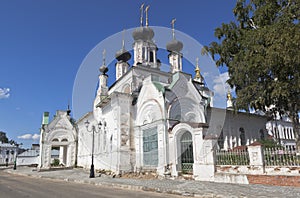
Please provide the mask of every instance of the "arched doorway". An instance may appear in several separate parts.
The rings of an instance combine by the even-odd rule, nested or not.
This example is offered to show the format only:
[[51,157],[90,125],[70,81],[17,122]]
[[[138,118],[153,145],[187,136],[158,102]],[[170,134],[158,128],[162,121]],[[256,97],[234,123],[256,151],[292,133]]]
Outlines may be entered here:
[[181,137],[180,141],[181,159],[181,163],[182,173],[192,173],[193,171],[193,165],[194,161],[193,154],[193,145],[192,136],[190,132],[186,131]]

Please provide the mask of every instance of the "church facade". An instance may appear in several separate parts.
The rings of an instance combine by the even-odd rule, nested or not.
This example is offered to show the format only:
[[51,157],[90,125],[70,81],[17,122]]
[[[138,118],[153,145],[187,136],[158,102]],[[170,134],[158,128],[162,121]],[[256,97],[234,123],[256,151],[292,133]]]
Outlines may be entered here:
[[[100,69],[99,82],[100,82],[94,102],[94,109],[78,121],[78,146],[77,165],[89,168],[91,161],[91,148],[93,156],[93,160],[96,169],[105,169],[118,173],[129,172],[152,171],[156,172],[160,175],[169,174],[176,176],[182,173],[191,173],[196,178],[205,172],[211,172],[215,170],[206,170],[208,163],[203,156],[215,146],[208,139],[218,139],[224,123],[220,123],[220,127],[211,127],[216,125],[212,119],[214,112],[210,110],[213,105],[213,92],[206,87],[198,65],[196,67],[194,77],[182,71],[182,53],[183,43],[176,39],[173,25],[173,39],[166,46],[170,68],[169,72],[160,71],[160,62],[157,56],[157,47],[153,40],[155,32],[147,25],[136,28],[132,35],[134,40],[133,47],[133,64],[130,68],[128,61],[131,57],[130,53],[126,51],[124,45],[121,50],[116,53],[116,82],[111,86],[107,87],[108,69],[104,62]],[[87,132],[92,125],[94,133]],[[225,119],[225,113],[221,115],[220,121]],[[237,139],[231,146],[240,144]],[[85,124],[87,120],[91,124],[86,128]],[[255,128],[264,128],[263,123]],[[252,136],[253,141],[259,136]],[[211,112],[209,117],[207,111]]]
[[[182,55],[183,43],[175,39],[174,20],[172,21],[173,27],[173,39],[166,44],[168,56],[170,71],[166,72],[160,69],[161,64],[157,56],[157,47],[153,39],[155,32],[148,26],[147,15],[145,27],[141,18],[141,26],[135,29],[132,35],[134,40],[132,54],[125,50],[124,41],[121,50],[116,53],[116,80],[109,88],[107,83],[108,79],[108,69],[104,61],[100,68],[99,83],[93,106],[93,111],[89,112],[77,121],[75,125],[70,121],[69,112],[58,111],[57,115],[51,123],[43,122],[41,133],[40,168],[47,168],[51,164],[49,154],[52,147],[60,147],[60,160],[66,166],[77,166],[88,168],[94,163],[95,169],[109,170],[116,173],[152,171],[162,176],[168,174],[176,177],[184,173],[192,174],[195,179],[211,180],[215,171],[214,166],[214,161],[211,156],[215,149],[229,150],[235,147],[248,145],[261,138],[267,137],[266,125],[267,117],[245,113],[237,113],[228,109],[218,109],[213,107],[213,100],[214,94],[205,84],[197,62],[194,76],[183,71]],[[229,94],[227,106],[232,107],[231,97]],[[130,66],[128,62],[133,57],[133,65]]]

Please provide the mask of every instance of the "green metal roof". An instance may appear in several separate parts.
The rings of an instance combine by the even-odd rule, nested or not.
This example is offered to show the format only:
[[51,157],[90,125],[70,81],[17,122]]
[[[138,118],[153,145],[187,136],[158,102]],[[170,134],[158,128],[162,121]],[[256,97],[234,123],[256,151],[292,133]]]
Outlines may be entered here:
[[174,88],[173,87],[179,79],[179,72],[176,72],[172,77],[172,82],[169,86],[170,89]]
[[153,84],[157,89],[159,91],[163,93],[165,92],[165,87],[161,84],[158,82],[152,82]]

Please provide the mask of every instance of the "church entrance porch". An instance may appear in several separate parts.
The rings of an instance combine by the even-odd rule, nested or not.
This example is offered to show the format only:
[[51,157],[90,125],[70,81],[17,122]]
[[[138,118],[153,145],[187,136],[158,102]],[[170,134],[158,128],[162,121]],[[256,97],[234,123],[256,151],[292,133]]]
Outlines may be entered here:
[[169,161],[171,165],[171,175],[176,177],[180,175],[185,174],[193,175],[194,164],[195,158],[194,160],[195,149],[194,142],[195,144],[194,138],[193,129],[189,124],[185,123],[178,123],[172,130],[169,137]]
[[193,125],[188,123],[179,123],[174,126],[172,130],[169,134],[169,157],[170,171],[172,176],[175,177],[182,175],[194,178],[198,176],[202,170],[200,166],[205,157],[205,154],[203,154],[203,131],[206,130],[202,127],[193,127]]
[[69,111],[57,111],[57,112],[53,120],[48,124],[48,118],[45,113],[43,119],[43,123],[41,129],[40,147],[40,151],[39,168],[44,169],[48,169],[55,165],[56,166],[62,165],[65,167],[74,167],[76,162],[77,133],[76,129],[70,120]]

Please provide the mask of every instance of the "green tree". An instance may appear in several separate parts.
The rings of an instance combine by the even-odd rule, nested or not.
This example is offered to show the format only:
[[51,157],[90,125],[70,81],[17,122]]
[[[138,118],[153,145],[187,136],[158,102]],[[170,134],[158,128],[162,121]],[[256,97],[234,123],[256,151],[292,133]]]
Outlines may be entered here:
[[222,23],[221,27],[215,29],[215,35],[218,39],[218,42],[213,42],[203,48],[210,53],[218,66],[224,65],[228,67],[229,78],[228,82],[231,87],[234,88],[237,96],[236,103],[237,109],[243,109],[247,111],[250,109],[261,110],[265,112],[270,111],[269,107],[273,106],[272,113],[286,114],[290,117],[294,124],[294,128],[297,139],[297,147],[300,148],[300,143],[299,118],[298,114],[300,110],[300,80],[299,76],[300,64],[300,28],[299,24],[300,16],[300,0],[238,0],[233,11],[236,20],[226,24]]
[[0,132],[0,142],[7,143],[8,143],[8,139],[5,132],[1,131]]

